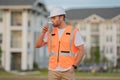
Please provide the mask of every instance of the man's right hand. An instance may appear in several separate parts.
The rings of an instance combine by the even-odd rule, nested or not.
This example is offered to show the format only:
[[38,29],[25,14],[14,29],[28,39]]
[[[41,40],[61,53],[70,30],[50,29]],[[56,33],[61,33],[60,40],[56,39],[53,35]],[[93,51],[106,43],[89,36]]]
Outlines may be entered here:
[[44,33],[45,34],[48,30],[48,24],[45,24],[42,29],[42,33]]
[[45,45],[47,43],[43,41],[44,36],[45,34],[48,30],[48,24],[45,24],[42,29],[42,32],[36,41],[35,46],[35,48],[39,48]]

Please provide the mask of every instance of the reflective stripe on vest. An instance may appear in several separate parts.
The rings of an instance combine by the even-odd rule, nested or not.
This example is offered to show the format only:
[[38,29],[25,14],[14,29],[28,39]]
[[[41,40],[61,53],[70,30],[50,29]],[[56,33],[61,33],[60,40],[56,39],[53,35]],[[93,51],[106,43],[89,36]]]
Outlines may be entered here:
[[72,52],[72,46],[71,48],[72,44],[73,38],[74,37],[75,27],[72,27],[70,38],[70,47],[69,45],[70,49],[70,52]]
[[51,31],[49,35],[50,37],[50,53],[52,53],[51,49],[52,51],[52,35]]
[[[78,54],[69,53],[65,53],[61,52],[60,55],[63,56],[69,56],[76,57],[77,55]],[[49,57],[54,56],[58,56],[58,53],[51,53],[50,52]]]

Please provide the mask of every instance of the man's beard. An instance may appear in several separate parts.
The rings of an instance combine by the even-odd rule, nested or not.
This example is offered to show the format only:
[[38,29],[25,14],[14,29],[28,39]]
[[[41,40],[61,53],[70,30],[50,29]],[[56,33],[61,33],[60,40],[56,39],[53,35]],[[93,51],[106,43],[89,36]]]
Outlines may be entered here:
[[60,26],[60,24],[53,24],[54,27],[56,27]]

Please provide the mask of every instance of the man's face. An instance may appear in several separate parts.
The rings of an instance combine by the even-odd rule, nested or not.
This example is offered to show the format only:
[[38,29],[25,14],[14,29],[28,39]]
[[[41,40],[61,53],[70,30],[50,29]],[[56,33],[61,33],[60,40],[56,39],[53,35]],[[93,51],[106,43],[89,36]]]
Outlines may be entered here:
[[55,16],[51,18],[51,20],[53,24],[54,27],[59,27],[61,24],[61,17],[59,16]]

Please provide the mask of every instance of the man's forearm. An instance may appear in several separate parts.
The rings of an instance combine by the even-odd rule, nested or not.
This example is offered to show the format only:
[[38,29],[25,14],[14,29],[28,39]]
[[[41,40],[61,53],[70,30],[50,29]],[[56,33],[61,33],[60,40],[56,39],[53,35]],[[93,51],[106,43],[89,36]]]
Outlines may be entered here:
[[36,42],[35,47],[38,48],[42,47],[44,44],[43,38],[44,38],[45,33],[41,33],[39,37]]
[[39,48],[46,44],[47,43],[43,41],[44,36],[48,30],[48,24],[45,24],[42,29],[42,32],[36,42],[35,47],[38,48]]
[[77,53],[76,60],[74,63],[75,66],[76,64],[76,66],[80,64],[81,60],[82,60],[85,53],[83,45],[77,48],[79,48],[79,49]]

